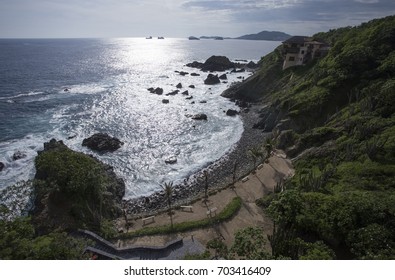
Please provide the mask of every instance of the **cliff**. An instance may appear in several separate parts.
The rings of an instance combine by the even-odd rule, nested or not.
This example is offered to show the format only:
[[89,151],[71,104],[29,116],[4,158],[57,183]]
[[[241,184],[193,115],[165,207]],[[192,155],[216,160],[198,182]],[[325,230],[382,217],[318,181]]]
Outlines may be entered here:
[[394,259],[395,252],[395,154],[395,15],[368,22],[356,27],[347,27],[316,34],[314,37],[331,43],[332,48],[326,57],[314,60],[306,65],[280,70],[283,61],[281,46],[261,60],[261,69],[246,81],[226,91],[223,95],[230,98],[245,100],[262,104],[262,113],[255,127],[272,132],[278,147],[284,149],[293,160],[296,168],[296,175],[281,186],[261,203],[276,223],[276,228],[270,238],[274,257],[299,259],[308,248],[317,248],[314,258],[363,259]]

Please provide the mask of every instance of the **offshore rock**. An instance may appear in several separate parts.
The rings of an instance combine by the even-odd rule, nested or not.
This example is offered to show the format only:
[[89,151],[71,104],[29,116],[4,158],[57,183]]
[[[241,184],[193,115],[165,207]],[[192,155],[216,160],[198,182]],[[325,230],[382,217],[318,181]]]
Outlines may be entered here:
[[192,115],[192,119],[197,120],[207,120],[207,115],[205,114],[197,114],[193,116]]
[[207,78],[205,79],[204,84],[211,85],[213,85],[221,83],[219,77],[218,79],[218,75],[208,74]]
[[229,109],[226,111],[226,115],[229,116],[237,116],[235,115],[239,114],[239,112],[235,110],[231,109]]
[[13,155],[12,157],[13,161],[15,161],[25,158],[27,155],[24,153],[20,151],[16,151]]
[[105,133],[96,133],[90,137],[83,140],[82,145],[82,146],[86,146],[92,150],[98,151],[101,152],[112,152],[120,148],[123,144],[120,140],[114,137],[112,137]]
[[234,63],[231,62],[227,57],[223,56],[210,56],[212,57],[208,58],[202,66],[201,69],[203,71],[225,71],[229,69],[234,67]]

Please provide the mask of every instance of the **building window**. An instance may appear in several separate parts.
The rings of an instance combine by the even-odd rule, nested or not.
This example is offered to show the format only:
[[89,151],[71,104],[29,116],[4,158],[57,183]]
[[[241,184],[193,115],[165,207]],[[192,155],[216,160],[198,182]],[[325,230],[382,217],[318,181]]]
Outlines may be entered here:
[[301,52],[302,56],[305,52],[303,49]]
[[289,57],[289,61],[295,61],[295,57],[291,56]]

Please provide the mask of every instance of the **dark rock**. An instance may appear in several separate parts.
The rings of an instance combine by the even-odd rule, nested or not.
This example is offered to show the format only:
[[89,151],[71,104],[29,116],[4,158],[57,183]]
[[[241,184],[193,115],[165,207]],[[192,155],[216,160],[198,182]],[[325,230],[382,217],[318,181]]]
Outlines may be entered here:
[[251,61],[245,66],[251,69],[253,69],[258,68],[258,64],[257,64],[252,61]]
[[200,100],[200,103],[204,104],[208,102],[206,100],[202,100],[201,102]]
[[190,74],[187,72],[182,71],[178,73],[181,75],[184,76]]
[[191,73],[191,76],[200,76],[200,74],[196,73]]
[[227,80],[227,75],[225,74],[221,74],[223,75],[219,76],[219,79],[222,80]]
[[218,75],[208,74],[208,75],[204,82],[205,84],[210,85],[219,84],[220,82],[219,77],[218,79]]
[[168,99],[164,99],[163,98],[162,103],[167,104],[169,103],[169,100]]
[[169,93],[166,94],[166,96],[170,96],[177,95],[179,92],[179,90],[174,90],[176,91],[173,91]]
[[185,95],[189,95],[189,94],[188,90],[185,91],[180,94]]
[[173,164],[177,163],[177,158],[174,156],[171,157],[165,160],[165,163],[168,164]]
[[193,116],[192,115],[192,119],[197,120],[207,120],[207,115],[205,114],[197,114]]
[[20,151],[16,151],[13,155],[12,157],[13,161],[16,161],[26,157],[27,155],[24,153]]
[[237,100],[235,104],[241,108],[247,108],[252,106],[247,102],[243,100]]
[[82,146],[86,146],[91,149],[96,151],[103,152],[112,152],[120,148],[123,144],[120,140],[114,137],[112,137],[105,133],[99,133],[95,134],[90,137],[83,140]]
[[5,168],[5,164],[2,162],[0,162],[0,172]]
[[156,88],[151,88],[153,87],[146,89],[151,93],[159,95],[162,95],[163,93],[163,89],[158,87]]
[[195,101],[192,101],[191,104],[195,104]]
[[182,88],[182,84],[180,83],[178,83],[176,87],[177,88]]
[[245,69],[243,68],[241,69],[234,69],[230,72],[233,73],[240,73],[245,72]]
[[239,114],[239,112],[235,110],[231,109],[229,109],[226,111],[226,115],[229,116],[237,116],[235,115]]
[[277,147],[280,149],[284,149],[294,145],[295,143],[296,138],[295,134],[293,130],[285,130],[281,132],[277,140]]
[[189,89],[190,88],[194,89],[196,87],[193,85],[189,85]]
[[197,68],[200,69],[203,65],[203,63],[195,61],[194,62],[186,64],[186,66],[193,68]]
[[202,66],[201,69],[203,71],[226,71],[226,70],[234,67],[234,63],[231,62],[227,57],[223,56],[210,56],[212,57],[208,58]]
[[189,100],[193,98],[193,96],[190,96],[185,98],[188,100]]

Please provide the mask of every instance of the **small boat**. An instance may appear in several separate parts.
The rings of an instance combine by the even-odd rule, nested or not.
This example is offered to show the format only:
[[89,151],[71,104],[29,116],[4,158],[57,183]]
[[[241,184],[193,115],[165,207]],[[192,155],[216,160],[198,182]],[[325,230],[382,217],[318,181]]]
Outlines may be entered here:
[[152,39],[152,36],[148,36],[150,37],[146,37],[146,39]]

